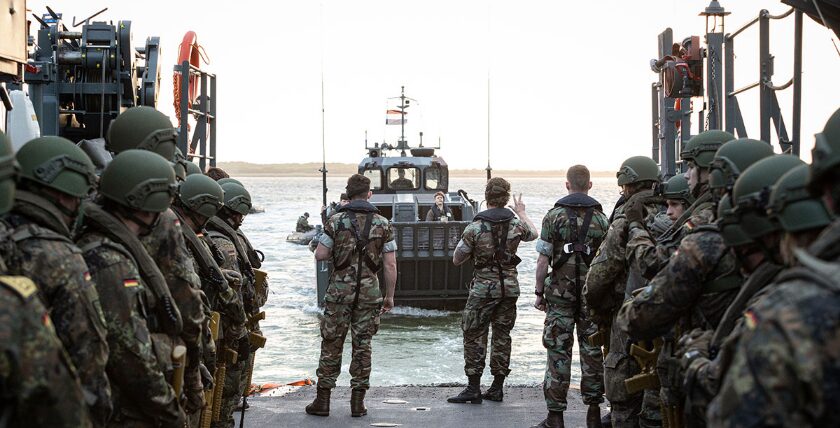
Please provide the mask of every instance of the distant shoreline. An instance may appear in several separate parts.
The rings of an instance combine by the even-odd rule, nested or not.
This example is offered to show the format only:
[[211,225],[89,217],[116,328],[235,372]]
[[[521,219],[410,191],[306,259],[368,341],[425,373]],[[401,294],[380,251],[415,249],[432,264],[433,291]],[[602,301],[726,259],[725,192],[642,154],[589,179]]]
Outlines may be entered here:
[[[249,177],[320,177],[321,164],[317,163],[264,164],[258,164],[243,162],[221,162],[217,165],[232,176]],[[525,178],[565,178],[565,170],[500,170],[492,170],[493,176]],[[357,172],[357,165],[346,163],[327,163],[328,176],[348,176]],[[450,177],[470,178],[474,177],[478,178],[486,176],[486,171],[482,169],[450,169]],[[592,171],[592,177],[614,177],[616,172],[602,171]]]

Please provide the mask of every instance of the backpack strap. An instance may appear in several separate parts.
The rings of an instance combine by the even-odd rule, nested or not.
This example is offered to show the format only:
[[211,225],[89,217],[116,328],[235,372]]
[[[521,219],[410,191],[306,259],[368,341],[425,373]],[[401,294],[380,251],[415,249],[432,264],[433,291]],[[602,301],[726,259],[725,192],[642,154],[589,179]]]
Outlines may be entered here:
[[371,212],[366,213],[364,230],[360,234],[357,219],[355,213],[350,212],[350,216],[351,230],[355,237],[356,249],[358,260],[356,272],[356,281],[354,298],[353,303],[354,310],[358,304],[361,287],[362,275],[362,270],[363,264],[369,256],[367,254],[367,246],[369,242],[369,236],[373,217],[373,213]]

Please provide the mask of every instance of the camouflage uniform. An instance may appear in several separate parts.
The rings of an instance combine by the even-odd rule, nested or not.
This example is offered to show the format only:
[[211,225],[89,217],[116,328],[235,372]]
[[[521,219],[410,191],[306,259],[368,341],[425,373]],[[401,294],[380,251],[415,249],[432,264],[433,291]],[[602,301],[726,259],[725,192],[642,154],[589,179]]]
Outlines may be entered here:
[[107,324],[110,353],[107,369],[113,385],[116,413],[110,422],[111,427],[143,427],[152,426],[183,427],[185,417],[173,390],[166,380],[163,368],[167,357],[160,355],[172,350],[158,348],[159,342],[153,341],[151,329],[147,325],[152,309],[147,307],[147,286],[140,274],[133,255],[121,244],[114,241],[87,220],[77,240],[78,245],[82,248],[101,298]]
[[[629,346],[629,337],[616,326],[615,316],[618,308],[630,292],[644,285],[644,280],[638,272],[631,269],[627,255],[628,225],[624,213],[624,205],[616,208],[613,213],[613,220],[587,274],[584,289],[584,298],[592,314],[604,324],[610,325],[609,352],[604,359],[604,371],[605,393],[611,405],[613,426],[620,427],[637,426],[643,398],[641,393],[628,394],[623,381],[640,372],[637,362],[626,353]],[[658,210],[657,206],[645,205],[647,214],[645,223],[653,222]]]
[[[365,201],[353,200],[328,220],[319,244],[331,249],[333,268],[326,293],[324,313],[321,322],[321,352],[317,372],[319,389],[333,389],[340,373],[343,347],[348,329],[352,332],[352,357],[350,366],[351,388],[358,390],[369,389],[369,377],[371,369],[371,339],[378,332],[380,321],[380,311],[383,300],[377,273],[382,264],[383,254],[397,250],[393,229],[387,219],[379,214],[375,207]],[[361,255],[357,246],[361,245],[355,236],[366,238],[367,242]]]
[[0,279],[0,393],[3,403],[4,425],[40,428],[66,427],[71,428],[91,426],[83,393],[74,369],[56,335],[47,311],[37,298],[38,288],[28,278],[3,276]]
[[313,229],[313,226],[309,225],[308,220],[308,218],[304,216],[300,216],[298,220],[297,221],[296,228],[296,232],[307,232]]
[[[604,391],[603,374],[603,357],[600,347],[590,345],[587,338],[598,330],[589,319],[588,310],[581,296],[583,285],[591,256],[574,254],[570,256],[564,250],[564,245],[571,242],[569,211],[573,210],[578,233],[582,233],[588,209],[593,212],[585,236],[579,236],[579,241],[588,246],[593,253],[600,245],[608,228],[608,221],[597,202],[587,196],[586,207],[570,207],[571,200],[561,199],[544,217],[540,237],[536,247],[539,253],[549,258],[553,266],[550,276],[545,280],[544,297],[546,304],[546,317],[542,343],[549,353],[543,388],[548,411],[566,411],[566,399],[571,375],[572,347],[574,343],[574,331],[576,325],[580,353],[581,373],[581,391],[584,403],[589,405],[602,403]],[[561,265],[555,265],[565,257],[567,261]],[[572,195],[580,199],[580,195]]]
[[836,344],[840,337],[840,276],[838,272],[840,260],[840,223],[836,219],[808,250],[813,256],[800,254],[798,258],[803,267],[789,269],[781,273],[774,284],[767,286],[765,295],[743,315],[743,332],[736,346],[731,364],[723,379],[719,394],[712,402],[707,413],[710,426],[839,426],[840,418],[836,410],[840,407],[840,363]]
[[99,298],[80,250],[70,238],[70,231],[57,208],[44,198],[29,192],[18,190],[15,206],[8,218],[11,238],[15,243],[14,253],[5,255],[9,271],[14,274],[28,276],[38,285],[40,299],[48,309],[58,335],[78,373],[92,417],[97,424],[104,424],[112,409],[110,386],[105,370],[108,357],[106,330]]
[[[490,366],[493,376],[506,376],[510,373],[509,365],[511,346],[510,330],[514,327],[516,316],[516,302],[520,293],[516,266],[520,260],[515,255],[520,241],[530,241],[536,238],[538,232],[514,217],[512,211],[502,208],[494,208],[479,214],[478,218],[465,228],[459,246],[462,253],[471,254],[475,267],[469,296],[463,313],[462,324],[464,346],[465,372],[467,376],[481,376],[485,367],[488,333],[492,323],[492,330]],[[501,213],[497,218],[508,218],[505,253],[510,259],[499,264],[494,258],[497,252],[496,243],[503,228],[497,229],[499,222],[494,224],[482,217],[482,214],[490,217],[495,213]]]

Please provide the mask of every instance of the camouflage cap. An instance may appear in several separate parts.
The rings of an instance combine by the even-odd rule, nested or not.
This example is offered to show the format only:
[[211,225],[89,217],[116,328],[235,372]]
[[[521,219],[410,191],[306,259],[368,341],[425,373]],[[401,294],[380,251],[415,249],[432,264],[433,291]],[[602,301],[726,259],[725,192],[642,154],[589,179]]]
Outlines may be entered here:
[[510,197],[510,183],[506,180],[500,177],[493,177],[486,183],[485,190],[485,200],[490,204],[496,206],[503,205],[507,203]]
[[354,174],[348,178],[346,189],[347,197],[352,198],[361,194],[367,194],[370,190],[370,184],[371,182],[369,178],[363,175],[358,174]]

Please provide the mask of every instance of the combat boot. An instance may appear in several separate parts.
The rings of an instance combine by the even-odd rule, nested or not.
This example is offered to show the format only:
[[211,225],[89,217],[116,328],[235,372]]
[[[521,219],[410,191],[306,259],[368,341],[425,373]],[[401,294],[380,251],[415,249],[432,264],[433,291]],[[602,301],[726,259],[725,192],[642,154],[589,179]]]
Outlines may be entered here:
[[505,377],[504,375],[496,375],[493,382],[489,388],[483,394],[483,398],[492,401],[500,402],[503,401],[503,385]]
[[475,375],[471,376],[468,376],[468,387],[458,395],[447,399],[448,402],[453,403],[465,403],[469,402],[473,404],[482,404],[482,395],[480,389],[480,375]]
[[549,411],[548,415],[542,422],[537,425],[530,427],[533,428],[564,428],[563,412]]
[[602,428],[601,418],[600,413],[600,408],[598,404],[590,404],[587,413],[586,420],[586,424],[587,428]]
[[351,394],[351,417],[359,417],[363,416],[367,414],[367,410],[364,404],[364,398],[367,390],[361,389],[352,389]]
[[305,408],[307,414],[319,416],[329,416],[330,399],[331,389],[323,388],[317,388],[317,396],[313,402]]

